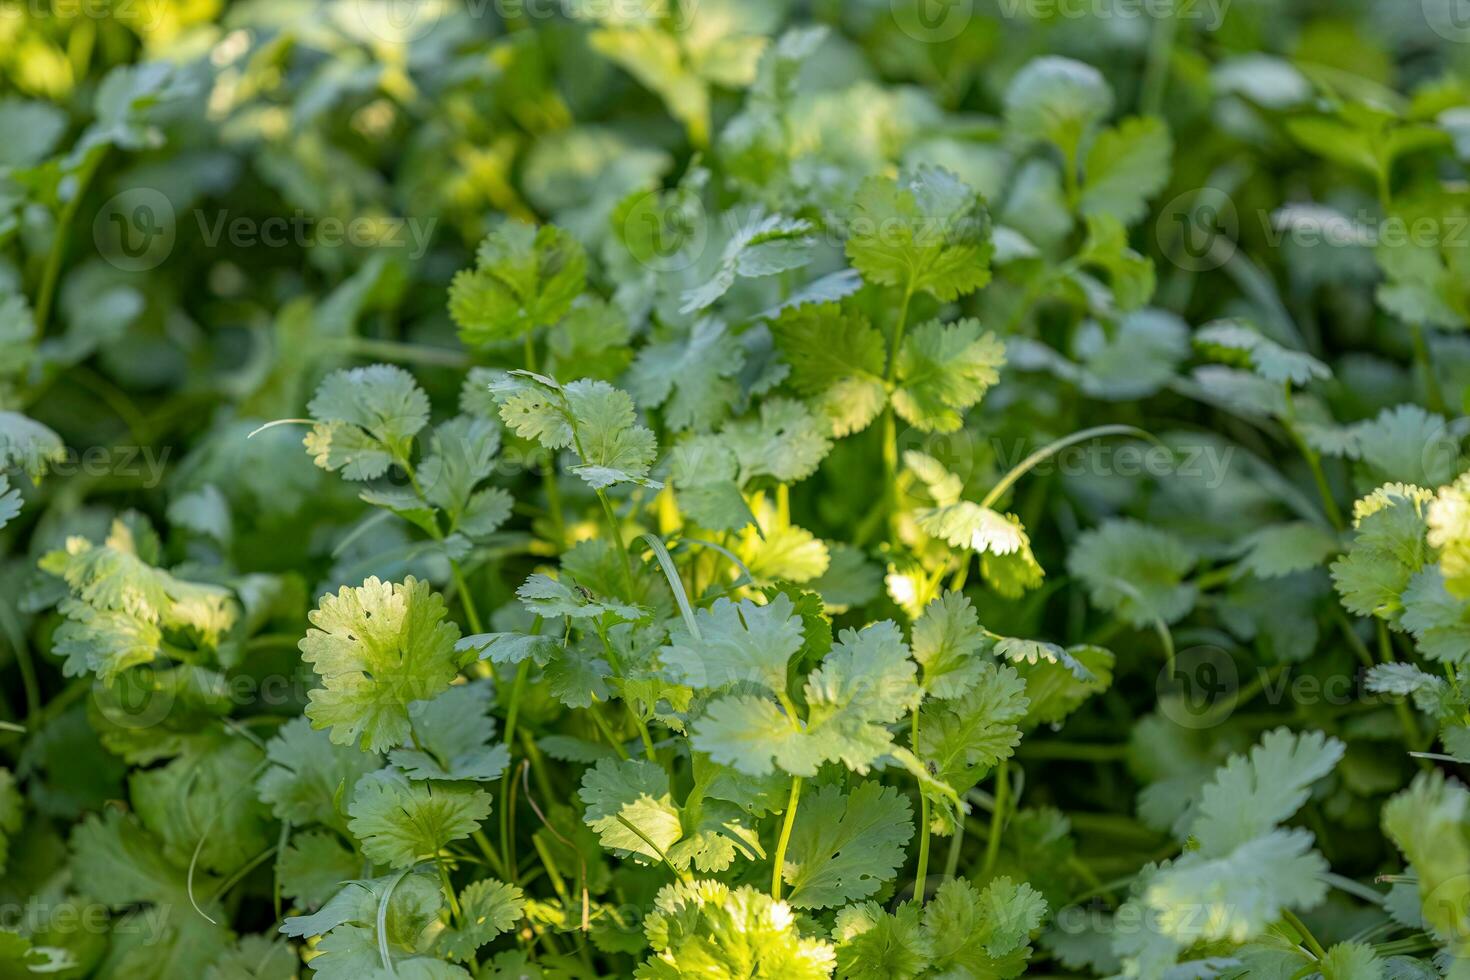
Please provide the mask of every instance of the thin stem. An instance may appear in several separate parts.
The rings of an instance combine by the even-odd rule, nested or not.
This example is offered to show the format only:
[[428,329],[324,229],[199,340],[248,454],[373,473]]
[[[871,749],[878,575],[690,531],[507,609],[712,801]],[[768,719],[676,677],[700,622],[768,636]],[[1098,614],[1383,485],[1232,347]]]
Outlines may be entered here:
[[623,825],[630,830],[652,849],[658,858],[681,880],[688,880],[689,876],[687,872],[681,870],[672,864],[665,851],[640,828],[618,812],[616,819]]
[[1142,115],[1158,116],[1163,106],[1178,25],[1171,3],[1156,19],[1150,40],[1140,101],[1140,111]]
[[[920,814],[919,831],[920,837],[914,890],[915,900],[919,905],[923,905],[925,898],[927,870],[928,865],[931,833],[930,822],[930,802],[921,785],[919,789],[920,803]],[[911,714],[911,749],[917,754],[919,749],[920,727],[920,713],[916,705]]]
[[[883,510],[889,521],[891,534],[897,513],[899,500],[898,473],[897,422],[891,396],[884,409],[882,435],[882,457],[885,504]],[[885,375],[885,384],[890,386],[895,379],[901,346],[906,329],[914,288],[911,280],[906,286],[891,341]]]
[[622,742],[612,730],[608,722],[597,708],[597,704],[593,703],[588,710],[594,722],[614,750],[623,761],[629,760],[630,756]]
[[950,843],[945,864],[945,876],[946,880],[954,878],[956,874],[962,853],[965,830],[964,820],[958,820],[956,824]]
[[429,367],[439,367],[463,369],[470,366],[470,358],[463,351],[375,338],[348,337],[326,342],[330,346],[339,347],[348,353],[390,362],[413,364]]
[[44,335],[48,324],[72,225],[90,184],[108,153],[107,148],[94,151],[91,159],[85,163],[77,178],[73,196],[63,208],[58,217],[54,235],[45,265],[34,311],[34,319],[38,337]]
[[775,854],[770,893],[773,899],[780,900],[784,862],[799,802],[803,779],[795,776],[792,779],[788,804],[783,819],[783,823]]
[[1322,467],[1319,455],[1307,442],[1297,429],[1295,411],[1290,382],[1286,382],[1284,394],[1285,414],[1285,427],[1287,434],[1307,463],[1322,501],[1326,516],[1336,530],[1341,531],[1345,529],[1343,517],[1334,498]]
[[1415,358],[1424,378],[1428,408],[1436,414],[1447,415],[1445,398],[1437,377],[1426,341],[1424,330],[1421,324],[1416,321],[1409,323]]
[[463,912],[449,877],[446,864],[442,856],[435,860],[444,892],[448,900],[453,917],[456,923],[463,925]]
[[466,617],[473,632],[477,634],[484,632],[476,605],[460,566],[456,560],[449,560],[451,571]]
[[1305,924],[1290,909],[1282,908],[1282,918],[1299,934],[1306,946],[1319,961],[1326,958],[1326,951]]
[[631,559],[616,516],[609,499],[603,489],[597,488],[596,494],[602,508],[609,527],[609,531],[619,553],[627,592],[626,598],[631,601],[634,597],[634,584]]
[[992,812],[985,858],[981,876],[982,881],[988,881],[992,876],[999,856],[1000,844],[1005,818],[1005,812],[1009,803],[1009,761],[1002,761],[996,772],[995,804]]

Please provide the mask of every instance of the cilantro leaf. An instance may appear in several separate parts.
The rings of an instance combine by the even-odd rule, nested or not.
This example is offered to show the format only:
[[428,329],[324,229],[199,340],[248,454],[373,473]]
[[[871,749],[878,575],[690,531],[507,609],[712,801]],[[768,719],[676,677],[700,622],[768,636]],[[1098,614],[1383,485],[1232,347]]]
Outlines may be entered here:
[[303,659],[312,666],[324,686],[311,690],[306,713],[316,727],[331,728],[331,741],[347,746],[360,740],[368,750],[382,751],[399,746],[411,731],[409,704],[432,697],[449,687],[459,669],[455,646],[460,634],[454,623],[445,621],[445,604],[427,583],[410,577],[402,583],[385,583],[373,576],[358,587],[343,586],[336,595],[325,595],[309,617],[313,626],[300,643]]
[[990,279],[989,261],[993,250],[989,215],[982,200],[953,173],[942,168],[922,165],[896,179],[872,176],[860,186],[849,220],[849,235],[846,248],[849,259],[870,283],[902,287],[909,292],[926,292],[946,302],[984,286]]
[[389,768],[365,775],[356,784],[349,810],[351,817],[349,828],[361,843],[364,854],[374,862],[396,868],[410,867],[421,860],[433,857],[451,842],[470,836],[491,811],[491,796],[484,791],[452,783],[413,781]]
[[787,901],[796,908],[827,908],[870,897],[896,873],[904,858],[905,846],[913,835],[912,811],[907,799],[891,788],[870,780],[860,783],[850,794],[844,794],[838,786],[823,786],[803,796],[794,825],[782,875],[791,888]]
[[539,227],[515,221],[506,221],[486,238],[477,251],[477,268],[459,272],[451,286],[449,309],[464,342],[473,347],[517,339],[535,329],[552,326],[566,314],[586,283],[586,257],[581,245],[565,231],[552,225]]

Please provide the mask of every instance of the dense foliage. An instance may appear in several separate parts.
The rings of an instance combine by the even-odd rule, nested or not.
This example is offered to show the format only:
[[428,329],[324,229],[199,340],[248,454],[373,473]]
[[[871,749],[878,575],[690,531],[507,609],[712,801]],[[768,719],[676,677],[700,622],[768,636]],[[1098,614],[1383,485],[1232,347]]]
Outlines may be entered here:
[[0,977],[241,980],[506,977],[953,978],[1062,977],[1470,980],[1470,658],[1470,114],[1470,22],[1452,0],[954,0],[525,0],[0,0]]

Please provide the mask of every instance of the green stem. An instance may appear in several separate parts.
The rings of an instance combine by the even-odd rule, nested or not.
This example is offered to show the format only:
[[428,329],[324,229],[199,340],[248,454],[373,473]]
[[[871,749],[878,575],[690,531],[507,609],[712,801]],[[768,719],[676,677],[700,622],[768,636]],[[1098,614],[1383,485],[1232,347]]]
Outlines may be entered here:
[[609,499],[603,489],[599,488],[596,493],[609,527],[609,531],[619,553],[627,592],[626,598],[631,602],[634,598],[634,583],[631,559],[616,516]]
[[597,708],[597,704],[595,701],[588,710],[594,722],[614,750],[623,761],[629,760],[630,756],[622,742],[612,730],[608,722]]
[[945,864],[945,876],[946,880],[954,878],[957,872],[958,866],[962,853],[965,830],[965,825],[962,820],[957,822],[950,843]]
[[[890,537],[894,529],[899,504],[898,481],[897,422],[891,396],[884,408],[882,435],[882,457],[885,503],[884,510],[890,525]],[[914,288],[911,280],[906,286],[892,337],[884,379],[887,386],[891,387],[896,376],[897,364],[907,324]]]
[[783,824],[774,858],[771,888],[770,893],[773,899],[780,900],[784,862],[799,802],[803,779],[793,775],[788,803],[783,819]]
[[439,874],[444,892],[448,900],[453,917],[456,923],[463,925],[463,913],[451,882],[444,859],[441,855],[435,861]]
[[34,311],[34,318],[37,335],[44,336],[49,321],[72,224],[93,178],[107,155],[107,148],[93,151],[94,155],[83,166],[77,178],[74,194],[59,214],[52,243],[46,261]]
[[1431,411],[1442,416],[1447,414],[1445,398],[1437,377],[1426,341],[1425,334],[1422,325],[1417,322],[1410,322],[1410,329],[1415,358],[1424,377],[1428,406]]
[[[1396,714],[1406,737],[1409,749],[1413,750],[1419,746],[1420,738],[1418,727],[1409,711],[1407,704],[1402,700],[1397,700],[1394,704]],[[1388,664],[1395,662],[1391,640],[1385,622],[1380,619],[1375,619],[1381,663]],[[1433,765],[1426,759],[1419,757],[1418,761],[1422,769],[1430,769]]]
[[1163,105],[1178,24],[1171,5],[1157,17],[1150,40],[1140,101],[1140,111],[1142,115],[1158,116]]
[[327,346],[339,348],[347,353],[389,362],[413,364],[428,367],[439,367],[463,369],[470,367],[470,359],[463,351],[375,338],[347,337],[325,342]]
[[1297,429],[1294,405],[1290,382],[1286,382],[1284,394],[1285,414],[1285,427],[1287,434],[1307,463],[1322,501],[1326,516],[1336,530],[1341,531],[1345,529],[1343,517],[1334,498],[1322,467],[1319,455],[1307,442]]
[[992,812],[988,838],[986,844],[986,853],[981,876],[982,882],[990,880],[999,856],[1000,845],[1006,810],[1009,804],[1009,761],[1002,761],[996,772],[996,785],[994,807]]
[[1326,958],[1326,952],[1320,943],[1302,921],[1290,909],[1282,908],[1282,917],[1301,937],[1306,946],[1319,961]]
[[[920,815],[919,830],[920,838],[914,889],[915,901],[922,906],[925,900],[926,882],[931,833],[930,822],[930,802],[921,785],[919,789],[920,803]],[[911,714],[911,749],[917,756],[919,748],[920,728],[920,713],[916,705]]]

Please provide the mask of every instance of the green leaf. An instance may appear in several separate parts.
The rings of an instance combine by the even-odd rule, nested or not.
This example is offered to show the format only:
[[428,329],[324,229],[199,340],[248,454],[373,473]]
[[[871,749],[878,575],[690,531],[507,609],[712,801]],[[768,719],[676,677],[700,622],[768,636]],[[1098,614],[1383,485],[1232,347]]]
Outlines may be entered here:
[[947,975],[966,975],[978,977],[1011,977],[1022,973],[1030,953],[1029,936],[1038,928],[1047,911],[1046,900],[1026,883],[1016,883],[1005,877],[998,877],[979,890],[965,879],[953,879],[940,885],[924,912],[924,927],[932,942],[934,967]]
[[837,911],[832,938],[838,942],[837,962],[840,975],[853,980],[888,980],[893,977],[919,977],[930,967],[933,952],[931,939],[922,926],[920,908],[912,903],[905,903],[892,913],[887,913],[875,902],[870,901],[847,906]]
[[964,412],[979,402],[989,388],[999,380],[999,370],[1005,361],[1003,344],[992,333],[983,331],[977,319],[964,319],[948,326],[936,320],[917,326],[906,336],[899,353],[896,372],[899,386],[893,393],[894,410],[904,419],[923,431],[954,432],[962,426]]
[[784,311],[770,324],[774,341],[791,368],[789,383],[801,396],[812,399],[816,410],[830,421],[833,435],[842,437],[865,429],[888,401],[883,379],[887,362],[886,342],[862,313],[847,313],[836,303],[798,305]]
[[679,507],[697,524],[713,530],[738,530],[754,522],[755,518],[737,482],[739,467],[735,454],[720,436],[696,436],[677,445],[671,454],[670,480],[676,490]]
[[467,962],[473,959],[477,950],[503,933],[510,931],[523,916],[527,902],[520,887],[491,879],[480,879],[469,884],[460,892],[459,903],[463,914],[461,927],[447,929],[437,938],[436,949],[450,959],[460,962]]
[[870,177],[859,187],[850,218],[846,251],[850,260],[869,282],[901,287],[910,292],[926,292],[945,302],[983,287],[990,280],[991,235],[990,218],[982,200],[951,171],[922,164],[915,170],[903,173],[898,178]]
[[21,831],[24,817],[25,801],[17,785],[14,775],[9,769],[0,768],[0,873],[4,872],[8,861],[11,839]]
[[641,405],[648,407],[664,406],[664,419],[671,428],[705,432],[724,420],[741,394],[738,376],[745,362],[745,349],[720,320],[705,318],[696,322],[686,339],[676,339],[643,347],[628,377],[629,389]]
[[1434,488],[1451,482],[1460,470],[1459,439],[1453,434],[1444,418],[1430,413],[1416,405],[1406,404],[1386,409],[1375,418],[1354,427],[1361,462],[1371,483],[1399,482]]
[[1441,571],[1431,566],[1415,574],[1402,594],[1403,610],[1400,622],[1402,627],[1413,634],[1420,653],[1432,660],[1462,664],[1470,654],[1470,604],[1448,593]]
[[1125,225],[1132,225],[1145,216],[1149,199],[1161,192],[1168,183],[1173,145],[1166,123],[1155,117],[1131,117],[1099,133],[1085,156],[1083,189],[1077,205],[1082,215],[1109,213]]
[[413,781],[392,769],[364,775],[357,783],[349,809],[351,817],[349,828],[361,844],[363,853],[374,862],[396,868],[410,867],[421,860],[434,857],[451,842],[469,837],[488,816],[491,809],[491,796],[484,791],[457,784]]
[[1156,273],[1152,261],[1129,246],[1125,226],[1110,214],[1100,213],[1087,216],[1087,237],[1075,260],[1080,265],[1099,269],[1107,274],[1113,302],[1119,311],[1126,312],[1138,309],[1146,304],[1153,295],[1156,287]]
[[795,908],[829,908],[868,898],[894,876],[905,859],[905,847],[913,834],[912,811],[907,799],[892,788],[873,781],[863,781],[848,796],[838,786],[823,786],[802,796],[781,875],[791,887],[787,900]]
[[[1001,761],[1010,757],[1021,738],[1019,726],[1029,707],[1025,683],[1013,667],[988,663],[964,696],[954,701],[937,701],[926,704],[920,713],[919,743],[914,750],[934,776],[962,797]],[[944,833],[953,832],[953,818],[944,824]]]
[[46,102],[8,97],[0,100],[0,130],[12,134],[13,138],[0,148],[0,170],[8,168],[26,168],[36,165],[52,153],[68,127],[66,113]]
[[490,714],[492,693],[488,683],[472,682],[452,686],[431,700],[415,702],[409,709],[414,740],[412,749],[406,745],[390,752],[389,759],[411,779],[460,780],[486,782],[499,778],[510,762],[509,747],[503,743],[495,743],[496,725]]
[[339,797],[346,795],[362,775],[379,767],[382,761],[374,754],[359,750],[356,745],[336,745],[326,732],[314,730],[307,718],[299,717],[288,721],[267,745],[268,766],[256,781],[258,797],[270,807],[277,818],[295,826],[324,825],[345,830],[345,819],[337,804]]
[[894,622],[882,621],[860,631],[846,630],[819,667],[808,676],[804,691],[808,707],[806,726],[801,727],[773,702],[742,694],[714,700],[694,725],[691,742],[695,748],[746,775],[764,776],[779,768],[793,775],[814,776],[822,762],[837,761],[862,774],[894,746],[888,726],[906,714],[921,697],[914,664]]
[[726,598],[718,599],[710,608],[697,610],[694,618],[700,634],[695,638],[684,625],[674,627],[668,644],[658,652],[665,669],[676,682],[702,690],[717,691],[738,683],[754,683],[773,693],[785,690],[788,661],[802,646],[802,624],[789,597],[781,593],[764,607],[747,599],[736,603]]
[[596,489],[627,482],[658,488],[662,485],[646,478],[658,449],[654,433],[638,423],[633,400],[627,393],[601,381],[583,379],[563,386],[552,379],[519,371],[491,385],[505,423],[522,438],[535,439],[548,449],[575,448],[581,461],[571,469]]
[[1266,733],[1249,755],[1233,755],[1202,792],[1191,832],[1205,857],[1223,854],[1240,844],[1262,835],[1291,816],[1307,801],[1312,784],[1331,772],[1346,750],[1342,742],[1318,732],[1294,733],[1282,728]]
[[300,963],[296,953],[288,943],[260,935],[241,936],[233,946],[213,962],[203,975],[203,980],[292,980]]
[[202,736],[190,742],[184,753],[164,766],[132,772],[128,782],[134,807],[144,825],[161,841],[166,856],[180,867],[188,866],[194,854],[200,868],[223,873],[234,871],[264,849],[270,840],[270,823],[264,806],[256,799],[251,782],[264,760],[260,750],[244,740]]
[[944,699],[961,697],[985,679],[989,658],[981,654],[987,643],[985,632],[980,626],[978,616],[969,599],[959,592],[946,592],[926,607],[912,629],[913,656],[922,668],[922,683],[927,696]]
[[340,471],[349,480],[369,480],[381,476],[392,464],[409,459],[413,438],[428,422],[429,399],[409,373],[395,366],[378,365],[335,372],[325,378],[307,409],[316,423],[303,442],[317,465],[330,471]]
[[362,871],[362,860],[356,852],[344,844],[336,832],[313,830],[293,835],[285,851],[281,853],[276,870],[282,893],[304,908],[317,908],[339,891],[344,884]]
[[586,257],[581,245],[566,232],[552,225],[538,226],[508,220],[488,236],[477,251],[478,267],[458,273],[451,286],[449,308],[464,344],[475,347],[515,340],[538,328],[552,326],[564,316],[585,286]]
[[765,214],[758,210],[737,228],[726,245],[718,263],[706,282],[683,293],[680,313],[685,315],[706,310],[724,296],[739,278],[759,278],[778,274],[800,268],[811,262],[815,240],[812,236],[813,226],[805,220]]
[[455,623],[446,620],[443,599],[424,582],[410,577],[400,584],[383,582],[373,576],[357,588],[343,586],[337,595],[322,596],[318,608],[307,616],[313,626],[300,643],[303,659],[312,666],[324,685],[311,691],[306,713],[316,727],[330,727],[332,742],[347,746],[360,740],[372,752],[398,747],[410,734],[409,704],[433,697],[450,686],[459,669],[455,646],[460,634]]
[[1207,324],[1196,332],[1194,341],[1197,346],[1228,363],[1251,367],[1260,377],[1277,384],[1288,383],[1299,386],[1314,380],[1331,378],[1331,369],[1310,354],[1285,347],[1264,336],[1253,326],[1242,320],[1223,320]]
[[1196,556],[1184,543],[1165,531],[1131,520],[1112,520],[1079,536],[1069,557],[1068,570],[1086,585],[1093,604],[1104,611],[1112,612],[1139,628],[1150,626],[1157,619],[1169,624],[1185,616],[1193,607],[1197,597],[1194,586],[1183,581],[1196,562]]
[[1356,532],[1345,553],[1331,564],[1332,577],[1344,607],[1357,615],[1378,617],[1398,626],[1403,610],[1403,595],[1413,577],[1431,557],[1426,541],[1425,511],[1433,496],[1430,492],[1417,487],[1390,483],[1357,502],[1354,509]]
[[1418,774],[1409,788],[1391,799],[1383,810],[1382,829],[1402,851],[1417,877],[1417,893],[1424,926],[1456,957],[1466,956],[1470,919],[1470,873],[1470,794],[1458,781],[1448,780],[1439,770]]
[[59,436],[48,427],[17,412],[0,410],[0,470],[18,467],[34,480],[39,480],[49,468],[66,460],[67,451]]
[[584,820],[599,836],[601,844],[623,858],[635,857],[644,864],[657,863],[683,835],[679,810],[670,797],[668,775],[656,762],[640,760],[603,760],[584,772],[579,796],[586,807]]
[[1033,59],[1013,78],[1005,93],[1005,117],[1009,133],[1021,144],[1045,140],[1060,149],[1069,166],[1075,166],[1083,142],[1113,109],[1113,94],[1102,74],[1094,67],[1068,58],[1049,56]]
[[768,476],[782,483],[796,483],[811,475],[832,448],[824,425],[800,402],[778,397],[761,402],[758,417],[731,422],[724,427],[722,437],[736,458],[738,466],[737,485],[742,486],[758,476]]
[[1294,522],[1265,527],[1246,536],[1239,544],[1242,552],[1241,567],[1258,578],[1273,579],[1322,566],[1325,560],[1338,552],[1340,545],[1336,535],[1319,525],[1306,522]]
[[734,890],[719,882],[708,880],[667,885],[658,892],[654,910],[643,923],[653,953],[635,972],[639,980],[677,980],[691,976],[726,977],[779,977],[783,980],[827,980],[835,966],[835,951],[828,942],[802,937],[790,907],[747,885]]

